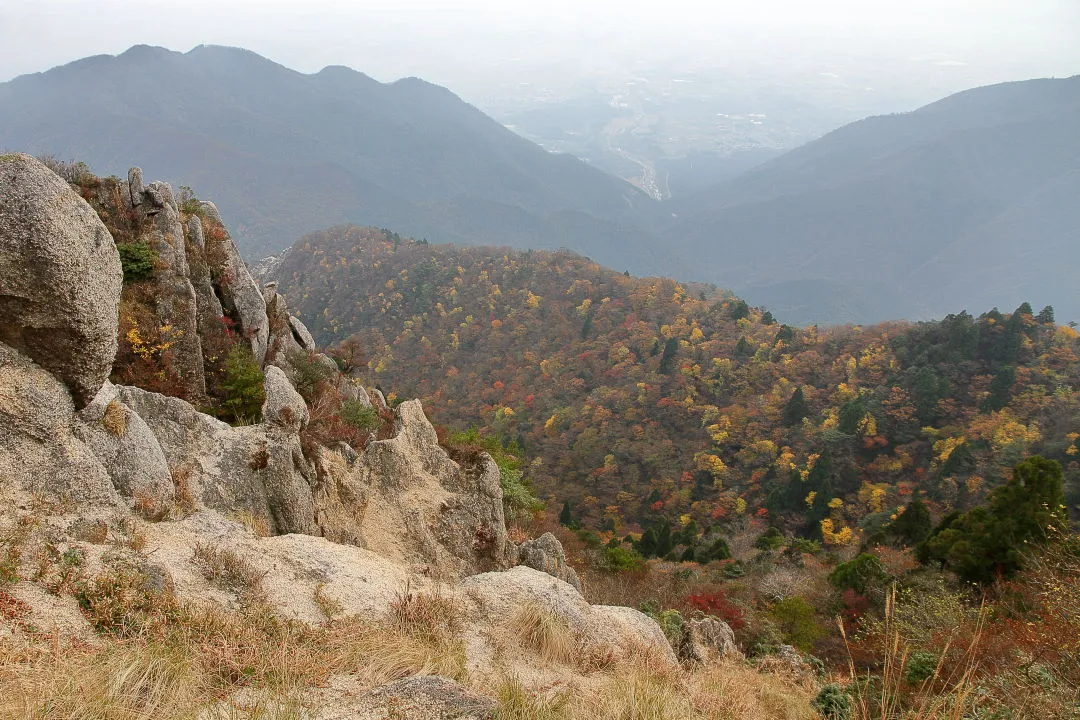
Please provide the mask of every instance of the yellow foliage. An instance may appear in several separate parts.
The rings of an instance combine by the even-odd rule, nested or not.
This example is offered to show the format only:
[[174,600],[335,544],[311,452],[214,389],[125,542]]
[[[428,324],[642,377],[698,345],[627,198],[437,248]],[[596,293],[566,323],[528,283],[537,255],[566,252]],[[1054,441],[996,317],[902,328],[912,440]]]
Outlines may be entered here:
[[135,354],[144,360],[151,360],[159,357],[176,343],[183,335],[182,331],[174,328],[171,324],[166,324],[157,329],[158,338],[156,340],[144,339],[141,335],[138,327],[134,326],[126,333],[125,337]]
[[865,481],[858,492],[858,497],[860,501],[867,505],[872,512],[882,512],[885,498],[887,493],[888,484],[872,484]]
[[695,462],[698,469],[710,472],[715,479],[723,476],[728,468],[721,458],[713,454],[707,453],[699,453],[695,455]]
[[855,539],[855,533],[850,527],[846,526],[841,527],[838,531],[834,531],[834,522],[829,518],[822,520],[820,524],[824,543],[828,545],[843,546],[851,544]]
[[816,498],[817,492],[815,491],[810,491],[804,500],[808,507],[812,507]]
[[745,499],[741,497],[736,499],[734,508],[736,513],[739,515],[741,515],[745,513],[747,507],[747,503]]
[[935,456],[939,462],[945,462],[951,455],[954,450],[966,441],[965,437],[961,436],[959,437],[942,439],[934,443],[933,448]]

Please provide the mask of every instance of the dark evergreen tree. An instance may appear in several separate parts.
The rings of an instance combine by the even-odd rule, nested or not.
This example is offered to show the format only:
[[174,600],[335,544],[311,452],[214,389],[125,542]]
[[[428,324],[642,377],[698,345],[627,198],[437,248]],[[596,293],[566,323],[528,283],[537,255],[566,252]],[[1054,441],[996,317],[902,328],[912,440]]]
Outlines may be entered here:
[[909,503],[906,507],[888,527],[888,533],[900,543],[909,546],[916,546],[927,538],[932,528],[932,521],[929,510],[921,500],[916,499]]
[[563,526],[570,527],[573,523],[572,513],[569,501],[565,501],[559,515],[559,521]]
[[677,338],[669,338],[664,344],[659,370],[660,374],[671,374],[673,371],[673,364],[679,348],[679,343]]
[[1011,366],[1004,366],[996,373],[989,387],[989,395],[984,399],[980,409],[984,411],[998,411],[1004,408],[1011,400],[1012,390],[1015,380],[1015,368]]
[[1022,567],[1024,554],[1031,545],[1048,543],[1067,524],[1062,486],[1062,470],[1059,463],[1034,455],[1017,465],[1009,482],[991,492],[988,505],[977,507],[966,513],[949,515],[918,549],[917,555],[922,562],[937,562],[957,573],[962,579],[973,582],[988,583],[999,577],[1010,577]]
[[801,387],[797,387],[789,400],[785,406],[782,415],[782,421],[784,425],[790,427],[800,424],[805,417],[810,413]]

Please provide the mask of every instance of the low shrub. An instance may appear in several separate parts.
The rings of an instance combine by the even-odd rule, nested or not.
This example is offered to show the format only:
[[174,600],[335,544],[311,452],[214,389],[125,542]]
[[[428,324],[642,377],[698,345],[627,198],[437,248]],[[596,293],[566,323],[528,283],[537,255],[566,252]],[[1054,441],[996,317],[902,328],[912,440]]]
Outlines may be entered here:
[[158,256],[156,250],[145,242],[131,242],[129,243],[117,243],[116,247],[120,257],[125,283],[132,283],[147,280],[153,277]]

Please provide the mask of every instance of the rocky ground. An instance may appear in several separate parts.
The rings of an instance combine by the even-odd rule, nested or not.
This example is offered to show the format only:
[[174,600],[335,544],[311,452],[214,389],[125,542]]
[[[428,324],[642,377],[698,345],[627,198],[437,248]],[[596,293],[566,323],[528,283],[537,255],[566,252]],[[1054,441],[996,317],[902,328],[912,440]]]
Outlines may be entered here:
[[[184,399],[114,382],[125,314],[132,312],[115,239],[94,209],[64,180],[31,156],[0,155],[0,542],[0,676],[20,689],[0,702],[0,717],[240,717],[401,718],[540,717],[545,698],[604,697],[628,666],[675,678],[682,660],[705,663],[737,662],[729,630],[711,621],[694,631],[694,646],[677,655],[656,622],[634,609],[590,605],[552,535],[516,544],[507,535],[498,467],[485,455],[465,466],[450,458],[416,400],[389,409],[379,393],[360,388],[315,348],[310,335],[271,286],[259,288],[226,235],[206,232],[221,226],[213,205],[180,203],[165,183],[144,184],[138,171],[110,186],[115,206],[157,257],[140,309],[173,335],[168,354]],[[137,666],[182,636],[186,667],[198,665],[201,694],[171,705],[121,699],[79,685],[130,648]],[[231,425],[199,410],[211,393],[216,320],[227,316],[262,371],[264,400],[258,423]],[[322,407],[310,407],[298,390],[308,369],[297,358],[320,364],[336,401],[366,404],[386,419],[384,429],[360,442],[323,442],[308,433]],[[230,634],[256,633],[251,647],[279,648],[283,665],[277,671],[207,672],[235,655]],[[264,668],[277,650],[266,649],[241,667]],[[233,627],[211,643],[208,627]],[[303,678],[288,689],[272,678]],[[300,671],[318,657],[322,672]],[[93,671],[80,658],[103,658]],[[298,647],[311,656],[306,666],[297,657]]]

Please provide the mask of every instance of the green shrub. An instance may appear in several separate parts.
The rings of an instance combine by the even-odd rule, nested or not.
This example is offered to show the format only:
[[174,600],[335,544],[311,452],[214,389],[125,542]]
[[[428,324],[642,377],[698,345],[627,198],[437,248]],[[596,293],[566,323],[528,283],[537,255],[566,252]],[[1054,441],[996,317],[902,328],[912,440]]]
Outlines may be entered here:
[[824,686],[812,702],[813,707],[817,710],[825,720],[848,720],[851,716],[852,705],[850,696],[838,684],[829,684]]
[[341,405],[340,416],[343,422],[361,431],[374,432],[379,429],[382,421],[374,407],[357,400],[347,400]]
[[673,648],[679,648],[682,644],[685,632],[685,621],[681,613],[678,610],[671,609],[662,611],[654,618],[661,628]]
[[605,548],[599,564],[602,569],[612,573],[631,572],[641,569],[645,564],[645,558],[632,549],[626,549],[620,546]]
[[755,548],[767,551],[776,550],[784,546],[786,540],[782,532],[777,527],[771,527],[757,539],[755,543]]
[[330,378],[333,374],[333,369],[321,362],[314,352],[307,352],[295,351],[288,354],[287,359],[293,370],[293,384],[298,393],[310,404],[315,397],[315,393],[320,383]]
[[863,595],[880,588],[889,580],[889,573],[883,562],[873,554],[863,553],[850,561],[840,564],[830,573],[829,578],[830,583],[839,590],[851,589]]
[[500,474],[500,482],[503,492],[504,509],[507,522],[511,522],[528,517],[533,513],[544,508],[543,503],[537,499],[523,477],[523,473],[518,469],[507,463],[498,463]]
[[938,660],[938,656],[932,652],[924,651],[916,651],[911,656],[908,661],[904,671],[904,678],[907,683],[914,685],[924,682],[933,676],[937,667]]
[[124,283],[130,283],[150,279],[154,275],[155,263],[158,256],[156,250],[146,243],[142,242],[133,242],[129,243],[118,243],[116,247],[119,254],[123,271]]
[[238,342],[229,351],[226,357],[223,370],[224,376],[220,384],[223,397],[220,402],[219,417],[233,424],[252,424],[260,421],[262,406],[265,400],[264,379],[263,371],[243,342]]
[[815,619],[814,607],[799,596],[792,596],[775,603],[769,612],[780,628],[785,640],[801,650],[808,651],[811,647],[823,634],[823,630]]

